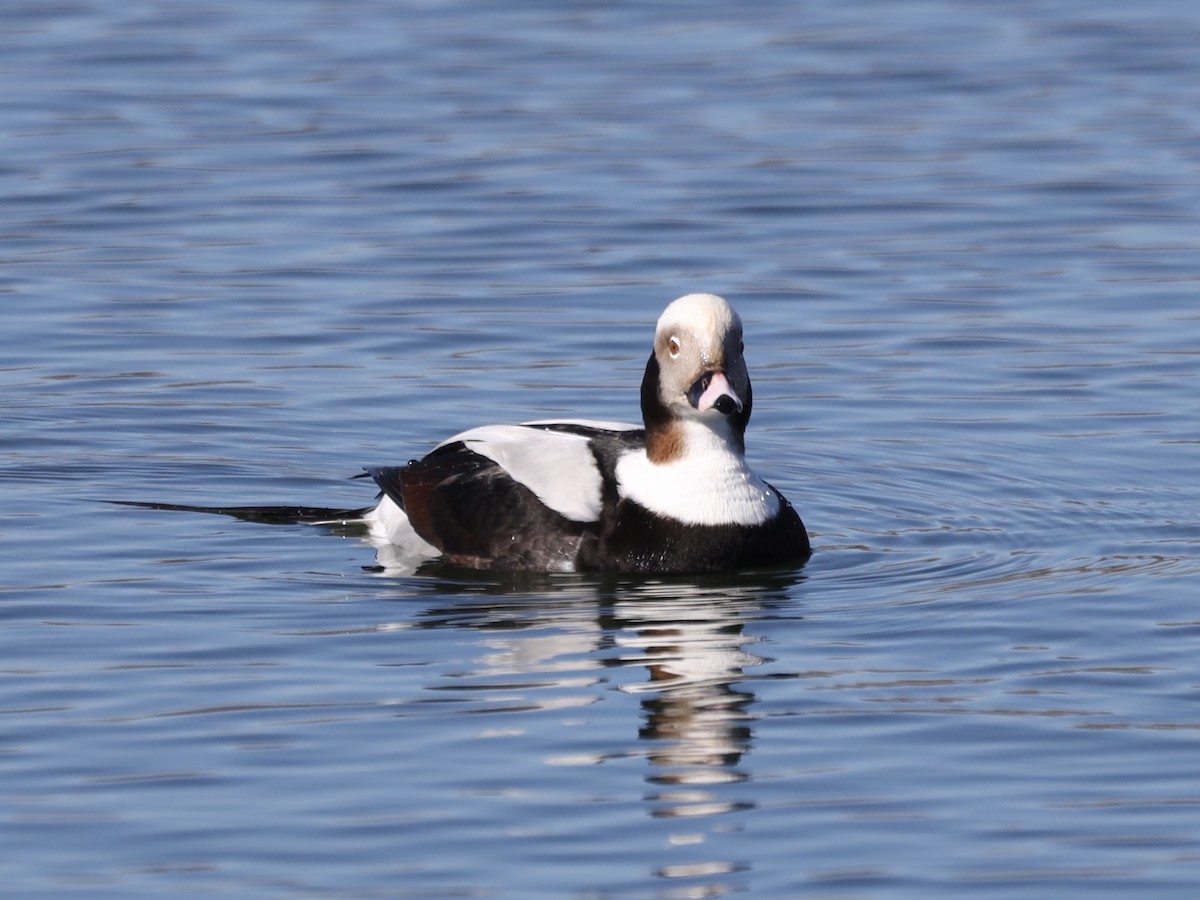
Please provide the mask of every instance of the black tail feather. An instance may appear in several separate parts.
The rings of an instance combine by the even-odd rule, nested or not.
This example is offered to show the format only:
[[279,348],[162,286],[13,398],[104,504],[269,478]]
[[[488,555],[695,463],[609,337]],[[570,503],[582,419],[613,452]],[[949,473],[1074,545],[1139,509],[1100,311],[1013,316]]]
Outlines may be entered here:
[[404,487],[401,476],[407,467],[403,466],[390,466],[386,467],[369,467],[364,474],[370,476],[376,483],[382,493],[392,499],[400,508],[406,508],[403,495]]
[[246,521],[270,524],[337,524],[360,519],[373,508],[371,507],[346,509],[321,507],[260,505],[256,506],[204,506],[151,502],[127,501],[104,501],[112,504],[149,509],[214,514],[227,516]]

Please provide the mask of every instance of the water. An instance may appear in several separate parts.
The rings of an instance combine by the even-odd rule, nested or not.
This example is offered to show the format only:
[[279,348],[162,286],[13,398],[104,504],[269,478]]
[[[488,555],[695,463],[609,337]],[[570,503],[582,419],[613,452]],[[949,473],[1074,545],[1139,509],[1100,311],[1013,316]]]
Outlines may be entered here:
[[[574,5],[321,3],[82,3],[0,10],[0,213],[4,338],[0,346],[0,722],[0,881],[13,895],[319,897],[1191,897],[1200,878],[1197,411],[1200,13],[1192,3],[927,3]],[[799,572],[700,580],[475,577],[436,569],[406,578],[372,571],[372,551],[352,536],[102,505],[104,499],[357,505],[370,499],[359,466],[403,461],[470,424],[566,414],[628,420],[657,312],[692,289],[725,293],[744,316],[756,407],[748,442],[755,467],[794,501],[814,535],[815,557]]]

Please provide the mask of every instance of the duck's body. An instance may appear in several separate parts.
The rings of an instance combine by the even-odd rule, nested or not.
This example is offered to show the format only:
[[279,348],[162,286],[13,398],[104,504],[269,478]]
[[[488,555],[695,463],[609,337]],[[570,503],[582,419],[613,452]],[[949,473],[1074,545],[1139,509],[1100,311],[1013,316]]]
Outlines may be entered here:
[[785,497],[751,471],[744,458],[744,434],[751,408],[751,388],[743,357],[741,320],[721,297],[693,293],[673,302],[660,318],[642,386],[643,426],[584,420],[548,421],[478,427],[449,438],[425,457],[403,466],[368,470],[383,491],[379,504],[363,516],[375,541],[402,548],[406,556],[442,556],[452,563],[483,569],[672,573],[721,571],[802,562],[811,552],[804,525]]
[[743,356],[741,320],[724,299],[710,294],[690,294],[671,303],[660,317],[641,388],[642,425],[584,420],[546,421],[477,427],[449,438],[422,459],[400,466],[368,469],[383,493],[375,506],[362,509],[279,506],[204,507],[158,503],[125,503],[134,506],[227,514],[256,522],[365,523],[384,565],[410,567],[439,556],[452,563],[481,569],[666,573],[700,573],[801,563],[811,554],[805,525],[785,498],[751,470],[744,459],[744,436],[752,405],[751,385]]
[[[452,437],[421,460],[402,466],[368,470],[384,492],[379,504],[365,516],[374,538],[405,549],[411,555],[445,556],[452,563],[476,568],[560,571],[707,572],[779,564],[808,556],[808,539],[798,515],[776,490],[759,479],[738,459],[687,460],[663,471],[647,461],[644,430],[638,426],[580,420],[479,428]],[[671,511],[669,504],[673,497],[705,502]]]

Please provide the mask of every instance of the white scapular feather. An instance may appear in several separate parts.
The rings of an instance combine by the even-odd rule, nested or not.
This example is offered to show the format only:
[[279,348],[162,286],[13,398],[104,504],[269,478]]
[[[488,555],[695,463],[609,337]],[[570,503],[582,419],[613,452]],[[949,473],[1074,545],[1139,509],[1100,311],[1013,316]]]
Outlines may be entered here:
[[[586,436],[519,425],[487,425],[465,431],[447,440],[443,445],[461,441],[471,450],[494,461],[504,469],[511,478],[531,490],[541,502],[570,520],[580,522],[596,521],[600,517],[602,480]],[[568,424],[606,427],[606,423],[576,420]]]

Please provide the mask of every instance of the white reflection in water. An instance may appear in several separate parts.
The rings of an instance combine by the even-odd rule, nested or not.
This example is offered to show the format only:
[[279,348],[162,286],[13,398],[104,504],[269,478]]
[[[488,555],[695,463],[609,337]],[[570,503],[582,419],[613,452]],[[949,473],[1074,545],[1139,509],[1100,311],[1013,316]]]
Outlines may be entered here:
[[[552,710],[598,703],[610,689],[639,699],[640,721],[629,722],[634,751],[610,747],[599,752],[548,754],[541,762],[553,766],[591,766],[637,754],[649,762],[627,793],[644,798],[647,816],[656,820],[687,820],[689,824],[662,837],[663,853],[670,857],[653,870],[661,878],[700,879],[685,887],[711,896],[733,887],[719,879],[746,868],[744,863],[718,858],[717,846],[704,850],[714,833],[739,827],[735,820],[724,825],[704,820],[755,807],[736,787],[751,777],[742,766],[751,749],[754,695],[747,685],[752,669],[767,661],[754,650],[762,640],[749,627],[771,605],[784,599],[800,577],[795,573],[763,579],[656,583],[589,583],[582,579],[555,580],[554,587],[518,601],[510,594],[494,594],[492,603],[427,609],[424,625],[470,627],[478,632],[481,651],[471,672],[455,674],[456,690],[481,690],[503,694],[503,709]],[[474,586],[492,595],[487,584]],[[562,587],[573,588],[566,599]]]
[[[654,743],[649,759],[664,771],[657,778],[663,783],[700,784],[736,780],[735,767],[748,747],[750,734],[746,709],[753,701],[753,694],[733,686],[742,679],[746,668],[764,662],[745,647],[755,640],[744,633],[745,610],[736,606],[710,605],[687,608],[673,620],[669,601],[652,603],[624,603],[617,606],[629,626],[615,636],[619,647],[638,652],[624,657],[626,663],[643,665],[649,675],[647,682],[621,685],[621,690],[644,695],[642,705],[646,721],[639,736]],[[675,814],[695,814],[694,797]]]

